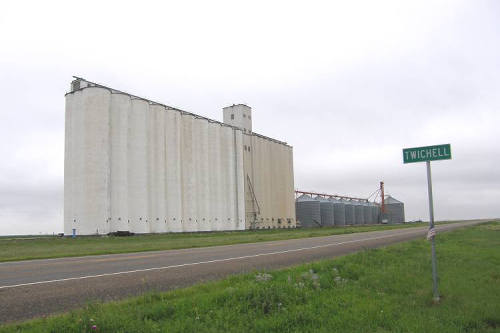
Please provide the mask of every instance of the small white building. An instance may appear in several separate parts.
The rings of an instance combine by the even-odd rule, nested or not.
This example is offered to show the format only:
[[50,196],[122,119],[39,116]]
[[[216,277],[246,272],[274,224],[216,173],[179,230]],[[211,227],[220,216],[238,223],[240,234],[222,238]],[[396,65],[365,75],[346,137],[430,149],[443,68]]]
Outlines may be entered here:
[[183,232],[226,230],[240,230],[256,228],[292,228],[296,226],[295,215],[293,170],[293,148],[285,143],[252,132],[252,111],[250,107],[240,104],[223,108],[223,123],[77,78],[71,84],[71,90],[66,96],[64,210],[64,234],[88,235],[124,231],[135,233]]

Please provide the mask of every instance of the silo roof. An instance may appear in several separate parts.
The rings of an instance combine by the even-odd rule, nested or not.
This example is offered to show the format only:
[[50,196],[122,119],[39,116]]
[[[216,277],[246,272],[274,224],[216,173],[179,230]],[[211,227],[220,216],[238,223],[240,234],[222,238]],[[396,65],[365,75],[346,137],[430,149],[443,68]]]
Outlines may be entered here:
[[389,195],[387,195],[385,199],[385,203],[388,204],[402,204],[404,203],[396,199]]
[[304,194],[302,195],[295,200],[299,201],[318,201],[318,200],[311,197],[308,195]]

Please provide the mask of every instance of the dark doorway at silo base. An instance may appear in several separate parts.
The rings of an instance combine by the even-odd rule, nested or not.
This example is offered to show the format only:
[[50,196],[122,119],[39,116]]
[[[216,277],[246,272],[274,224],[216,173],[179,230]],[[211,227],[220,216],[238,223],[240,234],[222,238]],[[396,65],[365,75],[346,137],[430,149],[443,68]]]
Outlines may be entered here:
[[112,232],[107,235],[114,236],[122,237],[129,236],[133,236],[134,234],[134,233],[127,231],[115,231],[117,232]]

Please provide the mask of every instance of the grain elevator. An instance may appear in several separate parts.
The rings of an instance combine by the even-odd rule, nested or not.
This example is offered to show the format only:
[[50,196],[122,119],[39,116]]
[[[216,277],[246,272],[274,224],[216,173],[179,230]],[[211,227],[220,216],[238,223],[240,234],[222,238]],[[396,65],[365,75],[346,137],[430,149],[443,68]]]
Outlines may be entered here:
[[252,108],[242,104],[232,105],[223,109],[223,123],[79,78],[74,79],[66,96],[65,115],[64,226],[65,234],[90,235],[116,232],[149,233],[282,228],[296,227],[293,169],[293,149],[289,144],[252,132]]

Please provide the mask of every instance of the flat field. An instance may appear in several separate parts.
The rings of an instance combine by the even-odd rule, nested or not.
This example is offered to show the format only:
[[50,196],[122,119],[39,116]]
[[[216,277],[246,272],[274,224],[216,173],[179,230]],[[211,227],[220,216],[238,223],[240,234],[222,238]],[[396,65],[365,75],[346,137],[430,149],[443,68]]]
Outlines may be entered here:
[[321,261],[277,271],[258,272],[235,276],[219,281],[164,293],[154,293],[120,302],[89,304],[86,308],[64,315],[1,327],[0,332],[237,332],[451,332],[500,332],[500,222],[497,221],[438,235],[436,242],[442,301],[438,304],[432,304],[432,285],[430,263],[430,244],[424,240],[417,240],[377,249],[368,250],[335,259]]
[[0,237],[0,262],[35,259],[125,253],[176,249],[259,242],[331,235],[422,226],[428,225],[423,223],[413,223],[398,225],[374,225],[368,226],[334,227],[294,229],[280,229],[245,231],[193,233],[179,233],[138,235],[127,237],[103,236],[92,236],[71,238],[67,237]]

